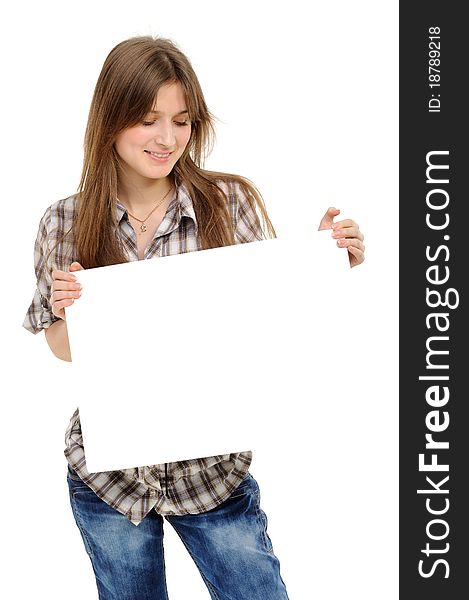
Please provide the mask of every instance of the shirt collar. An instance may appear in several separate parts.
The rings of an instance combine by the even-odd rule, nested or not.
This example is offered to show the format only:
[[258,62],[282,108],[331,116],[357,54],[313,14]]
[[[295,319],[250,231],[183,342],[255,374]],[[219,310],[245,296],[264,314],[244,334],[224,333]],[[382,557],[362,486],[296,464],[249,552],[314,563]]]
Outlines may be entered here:
[[[167,210],[167,214],[170,215],[177,211],[177,223],[179,224],[182,217],[185,216],[190,218],[194,221],[195,232],[197,235],[198,228],[195,212],[192,200],[184,183],[177,185],[176,183],[176,193]],[[117,221],[119,224],[127,211],[123,204],[117,199],[116,202],[116,211]]]

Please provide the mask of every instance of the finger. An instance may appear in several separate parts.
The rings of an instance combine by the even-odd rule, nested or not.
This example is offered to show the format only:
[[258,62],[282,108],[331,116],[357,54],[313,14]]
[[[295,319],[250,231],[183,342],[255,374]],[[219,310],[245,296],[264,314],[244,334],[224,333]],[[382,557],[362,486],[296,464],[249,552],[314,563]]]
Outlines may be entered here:
[[332,237],[336,239],[343,238],[356,238],[362,241],[364,240],[364,236],[357,226],[346,227],[337,229],[338,228],[333,228]]
[[60,318],[64,319],[64,311],[63,309],[70,306],[74,303],[75,299],[73,298],[65,298],[65,299],[57,301],[53,303],[52,304],[52,310],[53,314],[54,314]]
[[51,292],[62,291],[74,291],[82,289],[82,285],[77,281],[73,282],[58,280],[53,280],[51,287]]
[[358,227],[357,223],[351,219],[343,219],[343,220],[335,222],[333,226],[334,229],[339,228],[355,226]]
[[352,245],[347,248],[349,255],[351,268],[358,265],[364,262],[365,258],[364,251]]
[[72,272],[73,271],[84,270],[84,269],[80,263],[78,262],[73,262],[70,266],[69,270]]
[[347,237],[358,237],[361,239],[365,239],[361,231],[358,224],[354,221],[350,219],[344,219],[346,220],[339,221],[332,224],[332,229],[335,231],[339,230],[347,229],[351,228],[357,235],[347,235]]
[[358,249],[363,252],[365,251],[365,247],[362,241],[356,238],[349,239],[345,238],[346,239],[342,238],[338,240],[337,241],[337,246],[344,248],[354,247]]
[[73,281],[77,281],[77,280],[76,276],[71,273],[59,270],[53,270],[51,275],[54,280]]
[[318,230],[330,229],[333,223],[333,219],[340,213],[340,209],[338,209],[335,207],[329,207],[324,215],[321,220],[319,226]]
[[50,301],[52,305],[53,304],[59,301],[63,301],[65,299],[76,299],[80,297],[81,295],[81,290],[68,291],[64,291],[60,290],[61,291],[54,291],[51,295]]

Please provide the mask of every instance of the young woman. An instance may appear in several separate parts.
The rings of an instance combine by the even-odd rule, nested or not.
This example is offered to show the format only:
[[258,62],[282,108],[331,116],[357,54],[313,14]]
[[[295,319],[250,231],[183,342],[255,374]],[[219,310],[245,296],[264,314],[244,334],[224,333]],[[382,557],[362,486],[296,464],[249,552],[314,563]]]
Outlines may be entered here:
[[[34,334],[43,329],[53,354],[70,362],[65,310],[82,295],[73,272],[80,269],[158,257],[275,237],[275,231],[267,214],[261,195],[250,181],[237,175],[204,170],[201,165],[213,139],[213,120],[189,60],[169,39],[147,37],[134,37],[117,45],[106,58],[93,95],[85,137],[83,172],[77,193],[48,207],[41,221],[35,247],[36,292],[23,325]],[[167,598],[163,550],[163,516],[175,528],[198,568],[213,600],[283,600],[288,597],[267,530],[267,519],[259,504],[259,487],[249,471],[252,455],[249,451],[103,473],[88,473],[78,410],[67,427],[65,455],[68,461],[68,481],[72,510],[94,569],[100,600],[162,600]],[[354,220],[332,221],[339,211],[331,207],[324,216],[319,228],[331,228],[339,246],[348,248],[351,267],[364,260],[363,236]]]

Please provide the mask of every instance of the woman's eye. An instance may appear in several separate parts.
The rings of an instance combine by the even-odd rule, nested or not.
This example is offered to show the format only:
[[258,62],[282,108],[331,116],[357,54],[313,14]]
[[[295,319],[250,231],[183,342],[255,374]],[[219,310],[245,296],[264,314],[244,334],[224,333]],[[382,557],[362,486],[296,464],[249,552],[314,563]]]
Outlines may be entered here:
[[[189,125],[190,121],[179,122],[177,121],[174,123],[179,127],[181,127]],[[155,121],[143,121],[142,124],[144,126],[150,126],[155,124],[157,122]]]

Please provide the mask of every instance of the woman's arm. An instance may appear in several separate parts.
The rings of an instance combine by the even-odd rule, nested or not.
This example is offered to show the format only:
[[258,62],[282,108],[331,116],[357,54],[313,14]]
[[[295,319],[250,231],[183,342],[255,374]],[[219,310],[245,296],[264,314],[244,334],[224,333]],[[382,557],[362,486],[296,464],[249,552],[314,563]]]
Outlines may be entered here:
[[81,295],[81,285],[77,282],[73,272],[84,269],[78,262],[73,262],[68,273],[60,270],[54,270],[52,273],[53,282],[51,287],[52,293],[50,300],[53,314],[61,320],[56,321],[45,330],[46,339],[52,351],[57,358],[70,362],[72,362],[65,314],[65,307],[71,306]]
[[67,329],[65,320],[61,319],[55,322],[46,329],[45,330],[45,334],[48,345],[56,357],[65,361],[71,362],[71,354],[70,349]]

